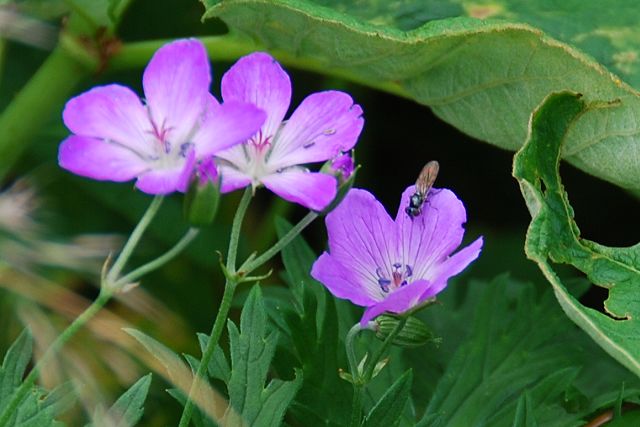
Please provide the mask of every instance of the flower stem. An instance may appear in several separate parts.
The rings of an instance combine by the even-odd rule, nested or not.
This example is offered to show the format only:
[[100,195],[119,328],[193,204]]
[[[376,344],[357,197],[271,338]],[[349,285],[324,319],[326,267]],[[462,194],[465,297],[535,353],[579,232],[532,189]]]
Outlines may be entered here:
[[31,389],[37,379],[42,368],[64,345],[81,328],[107,303],[113,294],[111,290],[102,287],[98,298],[63,331],[50,346],[13,395],[11,400],[0,416],[0,427],[5,427],[26,395]]
[[359,324],[354,325],[348,333],[345,343],[353,381],[354,391],[354,395],[352,403],[352,412],[349,427],[360,427],[362,422],[362,398],[363,390],[371,380],[376,366],[397,335],[403,328],[407,320],[407,316],[403,316],[392,331],[378,348],[372,357],[367,362],[362,376],[359,375],[355,353],[354,344],[354,339],[358,332],[369,328],[361,328]]
[[151,203],[130,236],[122,250],[106,276],[104,281],[102,284],[103,287],[115,287],[116,282],[119,275],[129,259],[133,251],[137,245],[144,232],[147,228],[157,213],[163,201],[163,196],[155,196]]
[[174,246],[162,255],[155,259],[139,267],[117,280],[114,285],[117,290],[120,287],[133,282],[144,275],[162,266],[184,250],[199,233],[199,230],[195,228],[191,228],[185,234]]
[[210,334],[209,340],[205,349],[194,379],[179,423],[179,427],[187,427],[191,419],[194,408],[194,396],[198,393],[200,388],[209,364],[219,340],[230,309],[234,294],[238,284],[235,265],[236,261],[240,232],[243,221],[248,205],[251,200],[253,191],[251,187],[247,187],[238,206],[233,221],[227,257],[226,270],[231,274],[227,275],[223,297]]
[[287,245],[296,237],[314,220],[318,217],[318,213],[311,211],[293,227],[279,240],[270,248],[256,258],[243,264],[239,269],[244,275],[248,274],[268,261]]

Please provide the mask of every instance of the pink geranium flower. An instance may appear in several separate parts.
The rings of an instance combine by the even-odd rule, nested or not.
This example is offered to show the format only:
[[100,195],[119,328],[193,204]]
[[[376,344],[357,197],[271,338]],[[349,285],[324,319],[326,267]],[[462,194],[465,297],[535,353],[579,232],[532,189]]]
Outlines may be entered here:
[[73,173],[98,180],[122,182],[137,178],[136,187],[148,194],[165,194],[177,191],[184,192],[195,169],[209,176],[216,176],[211,157],[217,152],[244,141],[258,130],[265,118],[264,112],[250,103],[235,101],[220,104],[209,92],[211,76],[207,53],[202,43],[194,39],[173,41],[159,49],[148,64],[143,74],[144,102],[129,88],[115,84],[96,87],[71,99],[67,104],[63,114],[64,124],[74,133],[63,141],[59,149],[59,165]]
[[361,320],[363,327],[370,320],[385,312],[400,313],[408,311],[434,297],[446,287],[448,279],[459,273],[478,257],[483,243],[482,237],[452,255],[462,241],[466,214],[464,206],[454,193],[447,189],[432,189],[420,215],[412,219],[404,212],[415,189],[413,185],[404,191],[395,222],[371,193],[360,189],[352,189],[338,207],[326,216],[326,223],[329,239],[329,251],[322,254],[313,266],[311,274],[336,296],[367,308]]
[[222,191],[226,192],[252,185],[254,188],[263,185],[284,199],[297,203],[316,211],[322,210],[334,199],[337,189],[337,178],[328,174],[310,171],[301,165],[309,163],[322,162],[334,158],[344,151],[350,150],[356,143],[363,126],[362,110],[347,93],[336,91],[326,91],[313,94],[304,99],[287,121],[283,121],[291,101],[291,85],[288,75],[272,57],[265,53],[255,53],[240,59],[222,78],[222,95],[225,102],[234,101],[252,102],[267,113],[267,118],[261,129],[243,145],[235,146],[218,154],[220,171],[222,175]]

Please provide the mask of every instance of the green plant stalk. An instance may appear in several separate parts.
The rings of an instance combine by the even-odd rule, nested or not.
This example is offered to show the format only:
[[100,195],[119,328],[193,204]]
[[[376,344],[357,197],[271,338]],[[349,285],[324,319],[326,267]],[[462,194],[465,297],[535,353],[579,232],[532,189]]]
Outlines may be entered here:
[[192,383],[184,409],[179,423],[179,427],[187,427],[191,419],[194,408],[194,403],[193,399],[200,387],[223,330],[238,283],[235,266],[241,227],[249,204],[253,194],[253,188],[250,186],[245,189],[235,214],[232,226],[226,264],[226,281],[222,300],[211,331],[209,340],[204,352]]
[[16,391],[8,405],[0,416],[0,427],[5,427],[18,407],[21,402],[34,385],[42,368],[64,345],[67,341],[75,335],[77,331],[81,328],[96,314],[97,314],[113,295],[113,292],[103,287],[97,299],[64,330],[49,347],[45,353],[28,375]]
[[[397,83],[389,82],[382,82],[372,79],[366,79],[348,70],[335,67],[315,58],[297,56],[285,51],[269,49],[252,39],[238,35],[234,32],[225,35],[202,37],[197,38],[205,45],[211,60],[218,61],[233,61],[240,57],[259,50],[268,50],[277,59],[284,64],[295,68],[350,81],[400,96],[408,99],[411,95]],[[172,39],[159,39],[125,44],[110,60],[108,69],[115,71],[143,67],[159,47],[172,41]]]
[[316,212],[311,211],[307,214],[279,240],[271,247],[259,256],[243,264],[238,270],[245,275],[246,275],[270,260],[270,259],[276,255],[296,237],[312,222],[320,215]]
[[0,182],[4,179],[12,166],[29,145],[39,131],[50,119],[54,111],[59,110],[73,89],[78,83],[91,74],[92,70],[81,62],[72,57],[64,48],[57,47],[45,61],[36,73],[14,98],[0,116]]
[[[356,365],[352,373],[354,389],[354,396],[352,404],[352,411],[350,423],[350,427],[360,427],[362,419],[362,395],[363,390],[372,378],[374,370],[380,359],[390,346],[397,335],[403,328],[407,320],[407,316],[400,318],[399,322],[379,347],[372,357],[368,360],[362,377],[359,376]],[[349,340],[349,336],[354,331],[355,325],[349,333],[345,344],[353,347],[355,334],[363,329],[356,330]],[[347,348],[347,355],[350,351],[354,354],[349,357],[351,366],[351,357],[353,357],[355,366],[355,350]]]
[[115,284],[121,272],[143,234],[157,213],[161,205],[164,198],[163,196],[155,196],[151,203],[134,229],[118,257],[107,274],[102,284],[102,287],[112,287],[116,288]]
[[114,285],[116,289],[126,285],[135,281],[139,278],[156,269],[162,266],[179,254],[198,236],[200,230],[195,228],[191,228],[185,234],[174,246],[162,255],[155,259],[139,267],[117,280]]

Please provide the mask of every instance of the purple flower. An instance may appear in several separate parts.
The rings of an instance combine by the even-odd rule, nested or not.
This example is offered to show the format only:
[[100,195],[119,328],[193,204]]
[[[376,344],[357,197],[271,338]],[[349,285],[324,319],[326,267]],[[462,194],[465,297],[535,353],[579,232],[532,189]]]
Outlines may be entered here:
[[404,211],[414,190],[412,185],[403,192],[399,209],[394,221],[371,193],[360,189],[352,189],[339,206],[326,216],[326,223],[329,239],[329,252],[323,253],[313,266],[311,275],[326,286],[334,295],[367,308],[361,320],[363,327],[370,320],[384,312],[403,313],[434,297],[446,287],[449,278],[459,273],[479,255],[483,242],[482,237],[455,254],[451,255],[461,243],[464,233],[463,225],[466,221],[466,213],[462,202],[449,189],[431,189],[420,215],[412,220]]
[[206,51],[201,42],[193,39],[170,42],[156,52],[144,71],[143,82],[146,104],[130,88],[115,84],[96,87],[72,99],[67,103],[63,115],[65,125],[74,133],[63,141],[59,149],[59,165],[73,173],[98,180],[122,182],[137,178],[136,187],[148,194],[165,194],[177,191],[184,192],[195,168],[209,161],[210,166],[203,166],[210,172],[211,155],[241,142],[257,131],[266,117],[263,111],[250,104],[234,101],[221,104],[209,93],[211,74]]
[[243,145],[233,147],[218,154],[218,163],[222,177],[222,192],[228,192],[251,185],[255,188],[262,184],[281,197],[317,211],[326,207],[335,197],[337,189],[337,179],[329,174],[308,171],[302,164],[320,162],[336,157],[340,152],[350,150],[356,143],[363,125],[362,110],[347,93],[336,91],[326,91],[313,94],[304,99],[287,121],[283,121],[291,101],[291,85],[288,75],[272,57],[265,53],[254,53],[240,59],[222,78],[222,96],[225,101],[241,101],[252,102],[267,113],[267,118],[262,128]]

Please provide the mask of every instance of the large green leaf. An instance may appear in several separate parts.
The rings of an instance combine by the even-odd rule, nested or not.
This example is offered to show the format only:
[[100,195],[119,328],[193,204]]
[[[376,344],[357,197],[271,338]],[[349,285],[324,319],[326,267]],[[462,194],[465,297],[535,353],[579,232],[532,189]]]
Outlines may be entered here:
[[94,423],[90,426],[97,427],[134,427],[142,417],[144,412],[144,405],[151,382],[152,374],[147,374],[136,382],[126,391],[121,395],[108,411],[105,411],[101,408],[98,409],[94,417]]
[[[530,2],[463,3],[361,0],[340,1],[282,0],[205,0],[206,17],[220,17],[234,31],[247,34],[268,49],[281,53],[298,64],[321,72],[326,70],[372,86],[384,88],[430,106],[438,116],[470,135],[504,148],[517,149],[525,139],[530,114],[549,92],[567,89],[583,93],[586,99],[618,100],[610,108],[589,110],[575,120],[563,149],[563,157],[581,169],[625,188],[640,189],[640,165],[635,160],[640,154],[637,118],[640,114],[640,99],[637,92],[600,64],[571,45],[552,38],[538,29],[520,22],[525,21],[544,27],[565,41],[577,44],[605,62],[612,54],[613,68],[635,85],[640,81],[636,61],[638,40],[636,23],[640,12],[631,2],[572,2],[559,6],[559,2]],[[506,17],[516,22],[474,19],[467,15]],[[408,31],[404,30],[422,22],[426,24]]]
[[[603,246],[580,237],[580,232],[573,218],[574,213],[560,179],[559,170],[560,154],[577,121],[591,111],[605,110],[609,107],[606,103],[590,102],[573,93],[552,94],[536,111],[532,118],[529,138],[524,147],[517,153],[514,163],[514,176],[518,179],[524,197],[532,217],[525,245],[527,256],[536,262],[552,285],[559,302],[568,316],[591,336],[602,348],[637,375],[640,375],[640,337],[638,333],[640,313],[640,245],[624,248],[615,248]],[[572,265],[586,274],[591,282],[608,290],[609,295],[604,304],[604,313],[585,306],[567,289],[553,269],[552,262]]]

